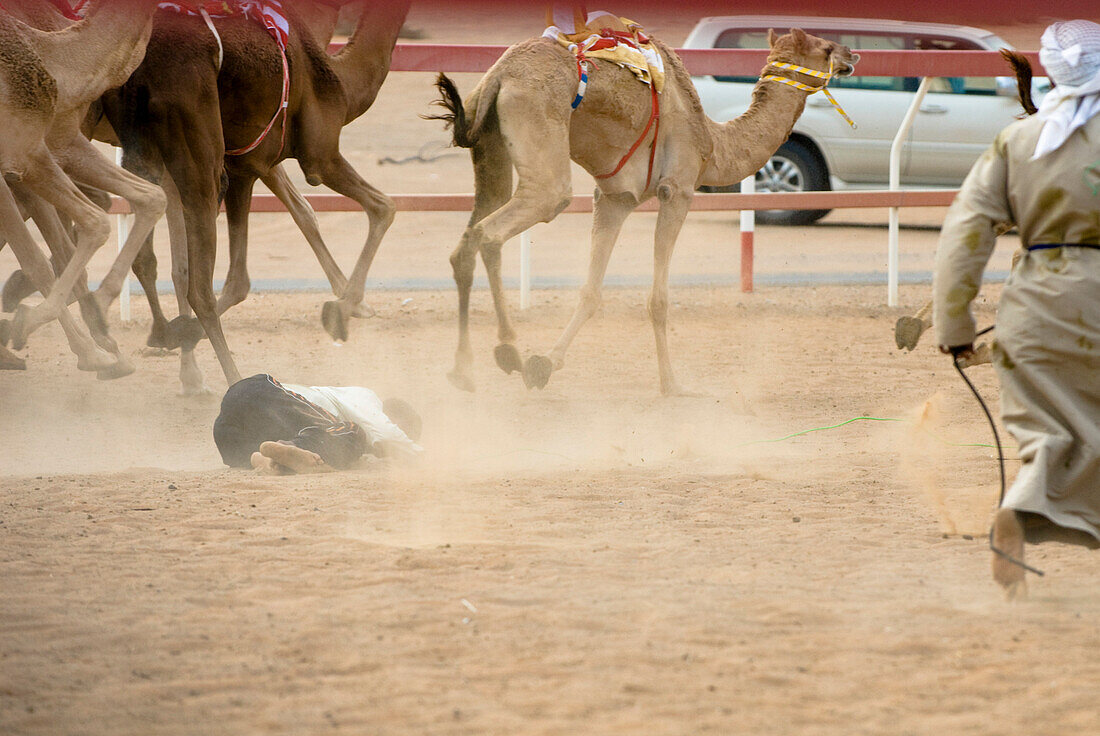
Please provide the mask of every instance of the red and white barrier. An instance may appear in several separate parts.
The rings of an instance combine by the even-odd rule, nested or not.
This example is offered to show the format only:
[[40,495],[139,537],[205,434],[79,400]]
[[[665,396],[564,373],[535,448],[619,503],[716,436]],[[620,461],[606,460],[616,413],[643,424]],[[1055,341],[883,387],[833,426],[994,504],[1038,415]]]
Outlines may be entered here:
[[[900,190],[893,176],[890,190],[782,193],[754,193],[751,177],[742,183],[741,193],[695,194],[692,210],[741,210],[741,282],[743,291],[752,291],[754,211],[768,209],[827,209],[881,207],[891,208],[891,231],[888,247],[888,304],[897,304],[898,261],[897,254],[897,209],[901,207],[949,205],[958,190]],[[1005,76],[1009,69],[999,53],[990,51],[891,51],[862,50],[855,75],[923,77],[948,76]],[[391,72],[485,72],[508,48],[500,45],[435,44],[396,44],[391,63]],[[766,50],[724,49],[676,49],[692,75],[756,75],[765,64]],[[400,211],[471,211],[473,194],[391,194]],[[355,201],[339,195],[309,193],[306,198],[317,212],[356,211],[361,209]],[[529,236],[521,237],[521,307],[528,303],[531,277]],[[280,212],[286,210],[273,195],[255,195],[252,201],[252,212]],[[566,212],[592,212],[592,195],[574,196]],[[1037,52],[1023,52],[1031,63],[1036,75],[1044,74]],[[129,211],[125,202],[116,199],[111,211],[120,215]],[[904,123],[894,144],[898,156],[905,135]],[[640,211],[656,211],[656,202],[651,200],[638,207]],[[337,51],[343,44],[332,44],[330,51]],[[914,99],[914,110],[920,99]]]

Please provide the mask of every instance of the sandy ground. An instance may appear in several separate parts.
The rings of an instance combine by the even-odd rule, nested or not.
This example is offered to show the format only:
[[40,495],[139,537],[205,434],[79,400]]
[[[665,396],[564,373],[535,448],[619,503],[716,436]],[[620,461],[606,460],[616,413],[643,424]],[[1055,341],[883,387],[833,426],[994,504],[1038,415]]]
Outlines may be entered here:
[[[0,373],[0,734],[511,733],[1062,734],[1095,731],[1097,576],[1090,552],[1053,543],[1029,549],[1029,561],[1045,570],[1026,602],[1007,605],[989,578],[984,532],[997,494],[996,464],[985,419],[947,363],[928,343],[907,355],[893,347],[892,322],[929,298],[928,284],[904,285],[901,308],[885,308],[885,286],[761,286],[751,295],[726,285],[736,275],[736,216],[692,214],[673,265],[680,279],[705,278],[718,286],[673,289],[670,336],[680,379],[703,397],[660,399],[643,287],[612,288],[546,390],[532,393],[492,364],[493,316],[486,291],[475,292],[472,318],[478,392],[459,393],[445,380],[455,341],[455,299],[451,288],[371,291],[376,318],[353,323],[351,341],[337,347],[319,330],[319,294],[256,294],[224,319],[240,369],[304,383],[359,384],[412,401],[424,415],[424,459],[411,467],[372,461],[340,475],[273,478],[222,468],[209,431],[225,386],[207,343],[198,352],[214,396],[178,397],[177,357],[141,353],[150,318],[143,298],[135,298],[133,323],[112,328],[139,371],[112,384],[78,373],[55,324],[33,335],[26,373]],[[414,116],[432,96],[421,75],[399,75],[373,110],[344,134],[350,159],[387,192],[468,190],[470,166],[462,156],[394,167],[377,159],[411,155],[442,134]],[[821,227],[759,231],[760,276],[881,273],[886,239],[881,212],[832,213]],[[400,216],[375,263],[378,279],[448,280],[446,256],[461,232],[463,215]],[[278,216],[254,218],[254,279],[321,278],[303,244]],[[588,219],[564,217],[535,234],[535,275],[576,281],[584,272]],[[516,315],[522,351],[546,351],[570,316],[576,294],[559,289],[535,291],[532,308]],[[651,215],[631,219],[610,272],[629,286],[649,274]],[[902,271],[927,271],[942,210],[906,211]],[[364,236],[361,215],[325,215],[321,223],[342,263],[350,263]],[[996,409],[993,371],[983,366],[970,372]],[[992,323],[999,287],[981,297],[979,323]],[[1007,268],[1011,239],[1000,248],[993,268]],[[434,30],[439,18],[413,15],[410,23]]]

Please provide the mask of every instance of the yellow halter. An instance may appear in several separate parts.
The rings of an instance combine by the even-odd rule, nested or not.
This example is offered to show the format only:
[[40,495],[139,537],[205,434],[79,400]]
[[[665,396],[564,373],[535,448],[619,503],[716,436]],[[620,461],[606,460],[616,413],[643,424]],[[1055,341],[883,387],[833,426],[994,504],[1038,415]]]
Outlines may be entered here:
[[823,84],[819,87],[810,86],[786,77],[770,74],[761,77],[761,81],[776,81],[810,93],[821,91],[841,116],[854,129],[858,128],[856,124],[847,114],[827,89],[828,81],[834,76],[832,59],[830,57],[830,69],[827,73],[784,62],[771,62],[764,68],[771,67],[790,70],[824,80]]

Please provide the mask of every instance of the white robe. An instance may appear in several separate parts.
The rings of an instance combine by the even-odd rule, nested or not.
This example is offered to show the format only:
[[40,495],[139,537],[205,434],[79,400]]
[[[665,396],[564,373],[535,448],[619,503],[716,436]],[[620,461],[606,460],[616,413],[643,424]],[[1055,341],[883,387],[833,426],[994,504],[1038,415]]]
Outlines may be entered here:
[[356,386],[340,387],[318,386],[304,386],[282,383],[283,387],[336,416],[342,421],[355,423],[365,431],[371,444],[384,443],[388,452],[395,450],[405,455],[413,456],[422,452],[422,448],[412,440],[384,413],[382,400],[372,390]]
[[[1004,423],[1018,443],[1022,466],[1004,500],[1004,507],[1040,514],[1062,527],[1084,531],[1100,540],[1100,249],[1061,247],[1027,252],[1006,280],[998,312],[993,360],[1001,385],[1001,406]],[[934,283],[934,318],[938,344],[952,346],[973,343],[976,331],[969,305],[980,289],[981,275],[993,249],[995,222],[1016,222],[1024,246],[1064,243],[1100,245],[1100,119],[1098,115],[1071,134],[1063,145],[1039,159],[1031,160],[1043,121],[1034,117],[1009,125],[974,166],[945,219],[937,253]]]

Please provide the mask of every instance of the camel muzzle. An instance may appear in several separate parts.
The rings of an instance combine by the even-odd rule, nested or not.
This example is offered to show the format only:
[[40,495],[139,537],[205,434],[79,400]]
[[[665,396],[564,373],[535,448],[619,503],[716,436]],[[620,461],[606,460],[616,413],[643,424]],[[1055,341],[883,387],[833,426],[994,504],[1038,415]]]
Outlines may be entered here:
[[861,57],[857,54],[850,54],[850,60],[844,61],[839,61],[839,68],[834,72],[834,76],[841,77],[851,76],[854,72],[855,63],[856,65]]

